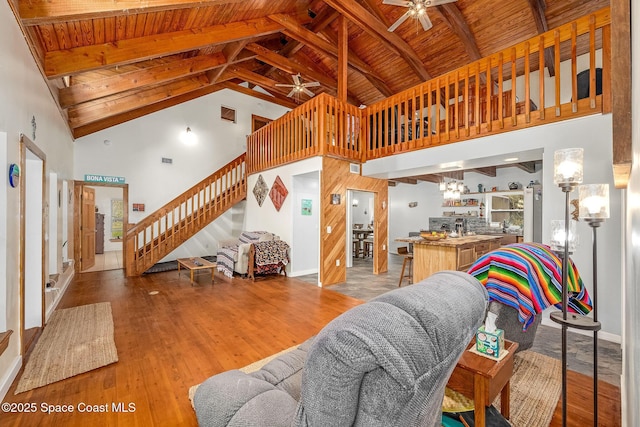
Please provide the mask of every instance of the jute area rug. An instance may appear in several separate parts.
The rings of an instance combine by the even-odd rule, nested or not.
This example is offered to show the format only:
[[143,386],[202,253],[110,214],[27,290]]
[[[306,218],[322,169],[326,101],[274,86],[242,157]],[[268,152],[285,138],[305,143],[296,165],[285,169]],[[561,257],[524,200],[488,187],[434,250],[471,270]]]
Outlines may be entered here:
[[20,393],[65,379],[118,361],[118,357],[114,339],[114,328],[110,302],[104,302],[65,309],[56,310],[51,317],[27,362],[26,366],[14,394]]
[[[548,427],[552,418],[561,393],[561,361],[532,351],[521,351],[514,356],[514,372],[510,382],[510,422],[515,427]],[[460,412],[474,409],[473,401],[447,388],[442,409],[451,412]],[[492,404],[499,410],[500,408],[500,396]]]
[[[514,373],[510,382],[510,422],[515,427],[548,427],[552,418],[561,393],[561,361],[532,351],[521,351],[514,356]],[[473,400],[467,398],[447,388],[442,410],[452,412],[458,412],[473,410],[474,406]],[[247,373],[257,371],[271,360],[297,347],[297,345],[249,365],[239,370]],[[196,385],[189,390],[189,397],[193,405],[193,397],[198,386]],[[493,404],[499,411],[500,407],[500,396]]]

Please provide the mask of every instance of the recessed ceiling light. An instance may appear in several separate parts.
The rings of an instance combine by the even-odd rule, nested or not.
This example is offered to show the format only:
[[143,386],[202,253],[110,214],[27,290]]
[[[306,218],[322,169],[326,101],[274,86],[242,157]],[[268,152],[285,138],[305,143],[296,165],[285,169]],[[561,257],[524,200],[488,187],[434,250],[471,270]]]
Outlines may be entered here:
[[508,162],[520,160],[519,159],[518,157],[512,157],[510,158],[505,158],[504,161]]

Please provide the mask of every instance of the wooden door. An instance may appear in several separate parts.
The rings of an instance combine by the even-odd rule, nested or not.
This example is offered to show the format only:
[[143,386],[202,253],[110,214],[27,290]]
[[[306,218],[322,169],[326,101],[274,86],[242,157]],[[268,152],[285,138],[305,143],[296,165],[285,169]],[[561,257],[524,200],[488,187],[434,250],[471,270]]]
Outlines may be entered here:
[[82,237],[81,246],[81,260],[80,271],[88,269],[94,266],[95,262],[96,227],[95,218],[95,189],[83,186],[82,195],[82,201],[81,216],[82,220],[81,227],[81,233]]

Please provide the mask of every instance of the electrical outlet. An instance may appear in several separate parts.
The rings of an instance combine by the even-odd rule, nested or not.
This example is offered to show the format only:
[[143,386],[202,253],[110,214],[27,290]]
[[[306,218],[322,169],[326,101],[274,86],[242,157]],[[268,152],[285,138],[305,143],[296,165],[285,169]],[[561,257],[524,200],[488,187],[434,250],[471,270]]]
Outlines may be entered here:
[[386,250],[386,246],[384,243],[382,246],[382,250]]
[[338,259],[336,259],[336,266],[340,266],[340,260]]
[[332,231],[332,230],[331,226],[327,226],[326,229],[326,231],[329,235]]

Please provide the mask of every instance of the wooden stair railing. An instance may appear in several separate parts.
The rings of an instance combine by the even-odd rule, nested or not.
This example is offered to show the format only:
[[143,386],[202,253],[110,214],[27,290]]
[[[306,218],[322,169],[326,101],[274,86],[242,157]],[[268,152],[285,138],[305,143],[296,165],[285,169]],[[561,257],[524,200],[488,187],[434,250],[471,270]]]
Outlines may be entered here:
[[247,191],[245,154],[244,153],[145,218],[127,231],[125,238],[126,252],[125,271],[127,276],[139,276],[168,254],[205,227],[238,202],[246,198]]

